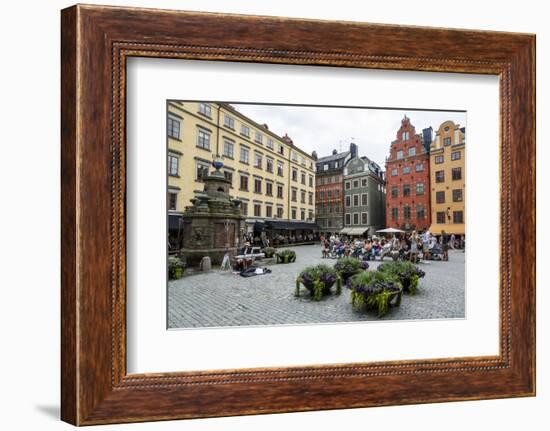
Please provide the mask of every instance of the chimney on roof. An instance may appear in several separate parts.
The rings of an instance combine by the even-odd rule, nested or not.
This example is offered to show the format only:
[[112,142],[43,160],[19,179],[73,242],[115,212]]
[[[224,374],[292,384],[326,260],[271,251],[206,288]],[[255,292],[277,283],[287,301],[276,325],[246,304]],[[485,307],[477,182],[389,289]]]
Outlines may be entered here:
[[357,157],[358,153],[358,148],[357,144],[353,143],[350,143],[350,148],[351,158]]
[[335,148],[334,150],[333,148],[332,155],[334,155],[338,154],[338,152]]
[[283,141],[289,145],[293,145],[293,141],[292,140],[288,135],[286,132],[285,134],[282,138]]
[[312,153],[312,158],[315,160],[319,159],[318,158],[317,152],[314,150]]

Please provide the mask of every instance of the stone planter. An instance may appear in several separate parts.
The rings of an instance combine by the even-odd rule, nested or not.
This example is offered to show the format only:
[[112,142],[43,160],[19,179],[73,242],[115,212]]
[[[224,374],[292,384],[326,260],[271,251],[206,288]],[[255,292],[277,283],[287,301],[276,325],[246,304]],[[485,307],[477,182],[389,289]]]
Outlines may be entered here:
[[351,303],[353,308],[377,309],[379,318],[383,316],[388,312],[390,307],[399,306],[402,298],[403,288],[398,278],[393,275],[380,271],[366,271],[351,278],[346,286],[351,290]]
[[299,296],[300,292],[300,285],[303,285],[307,289],[314,300],[318,301],[325,295],[330,293],[332,288],[336,283],[336,294],[341,294],[341,279],[335,271],[323,265],[319,265],[316,267],[310,267],[303,270],[296,280],[295,296]]
[[267,247],[263,250],[266,259],[267,258],[272,258],[275,254],[275,249],[271,247]]
[[286,264],[288,263],[292,263],[296,261],[296,254],[286,254],[276,253],[275,255],[277,264],[281,263]]

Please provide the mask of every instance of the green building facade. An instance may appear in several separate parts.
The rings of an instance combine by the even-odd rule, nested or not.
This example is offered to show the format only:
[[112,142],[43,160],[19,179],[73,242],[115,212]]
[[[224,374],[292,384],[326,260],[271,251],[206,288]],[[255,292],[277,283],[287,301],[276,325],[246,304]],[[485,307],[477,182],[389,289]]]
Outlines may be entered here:
[[384,174],[379,165],[367,158],[355,156],[348,161],[344,168],[344,227],[340,233],[345,235],[358,237],[367,236],[372,236],[377,230],[385,227],[385,198],[386,194]]

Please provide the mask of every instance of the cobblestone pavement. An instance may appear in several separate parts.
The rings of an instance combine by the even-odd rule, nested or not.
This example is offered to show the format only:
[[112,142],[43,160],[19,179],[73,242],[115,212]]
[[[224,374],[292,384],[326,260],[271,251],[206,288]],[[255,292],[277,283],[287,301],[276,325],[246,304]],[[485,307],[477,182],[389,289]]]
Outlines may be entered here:
[[[311,300],[307,291],[302,286],[300,298],[294,297],[295,279],[304,266],[320,263],[334,264],[335,260],[321,258],[321,248],[318,244],[293,247],[297,254],[296,263],[273,265],[264,260],[261,266],[267,266],[272,270],[271,274],[245,278],[228,271],[215,270],[186,276],[179,280],[170,281],[168,285],[168,328],[244,326],[321,323],[379,320],[375,311],[355,310],[351,307],[349,290],[343,287],[341,295],[328,295],[318,302]],[[448,262],[432,261],[419,264],[427,275],[420,281],[416,296],[404,295],[400,306],[391,309],[382,319],[387,320],[465,318],[465,255],[460,251],[451,250]],[[370,262],[370,268],[374,269],[380,264],[376,262]]]

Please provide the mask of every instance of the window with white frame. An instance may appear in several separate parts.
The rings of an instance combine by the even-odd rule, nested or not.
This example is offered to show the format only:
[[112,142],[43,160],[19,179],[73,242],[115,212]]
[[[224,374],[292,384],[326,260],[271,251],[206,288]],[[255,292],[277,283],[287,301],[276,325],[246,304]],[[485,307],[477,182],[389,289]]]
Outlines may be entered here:
[[244,124],[241,124],[241,129],[240,134],[246,137],[249,137],[250,135],[250,131],[249,127]]
[[408,155],[411,156],[415,156],[416,154],[416,147],[410,147],[408,150]]
[[169,190],[168,193],[168,210],[173,211],[177,210],[177,195],[178,195],[177,191],[173,190]]
[[261,169],[262,167],[262,155],[259,153],[255,153],[254,158],[254,167]]
[[410,135],[408,131],[406,131],[402,133],[402,140],[409,140]]
[[180,120],[169,115],[168,120],[168,136],[175,139],[180,139]]
[[179,157],[176,155],[168,153],[168,175],[173,176],[178,176],[179,174]]
[[204,162],[197,162],[196,167],[196,180],[201,180],[208,175],[209,164],[208,164]]
[[284,163],[280,161],[278,161],[277,164],[277,175],[282,177],[283,175],[284,177]]
[[261,133],[257,132],[255,134],[255,142],[260,143],[258,144],[262,144],[263,139],[263,135],[262,137]]
[[206,103],[200,103],[199,106],[199,113],[200,113],[208,117],[211,117],[211,106]]
[[362,212],[361,215],[361,224],[363,225],[367,225],[368,223],[368,213],[366,212]]
[[275,148],[274,147],[273,139],[269,138],[268,137],[266,144],[267,148],[271,149]]
[[359,213],[353,213],[353,223],[354,225],[358,225],[359,223]]
[[198,130],[197,139],[197,146],[204,149],[209,150],[210,148],[210,141],[211,133],[208,131],[204,129],[199,128]]
[[345,216],[345,224],[347,225],[351,225],[351,215],[350,213],[346,213]]
[[225,157],[234,158],[234,144],[232,141],[225,139],[224,140],[223,154]]
[[363,206],[367,206],[368,202],[368,195],[365,193],[364,192],[361,196],[361,205]]
[[403,151],[404,150],[398,150],[396,154],[396,157],[399,161],[399,159],[403,159],[404,154]]
[[225,115],[224,118],[224,126],[234,130],[235,126],[235,122],[234,118],[228,115]]
[[240,162],[248,164],[249,162],[249,149],[245,147],[241,146],[240,149]]

